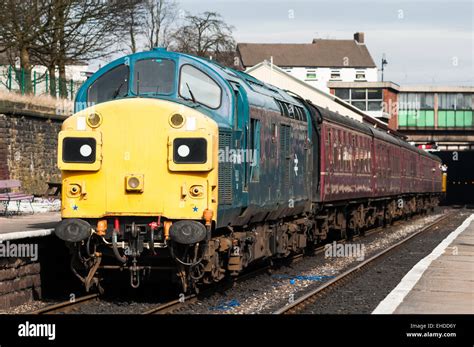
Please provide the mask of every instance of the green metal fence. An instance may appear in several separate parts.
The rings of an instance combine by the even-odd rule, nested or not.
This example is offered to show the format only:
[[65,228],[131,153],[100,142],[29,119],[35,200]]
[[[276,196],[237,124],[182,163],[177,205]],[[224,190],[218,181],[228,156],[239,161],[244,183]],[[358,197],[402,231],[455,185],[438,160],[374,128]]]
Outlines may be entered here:
[[51,77],[48,72],[39,72],[35,70],[28,73],[24,69],[16,68],[12,66],[0,66],[0,90],[5,90],[18,93],[23,95],[27,94],[34,95],[50,95],[54,97],[61,97],[73,100],[76,94],[83,81],[75,81],[72,79],[61,79],[56,76]]

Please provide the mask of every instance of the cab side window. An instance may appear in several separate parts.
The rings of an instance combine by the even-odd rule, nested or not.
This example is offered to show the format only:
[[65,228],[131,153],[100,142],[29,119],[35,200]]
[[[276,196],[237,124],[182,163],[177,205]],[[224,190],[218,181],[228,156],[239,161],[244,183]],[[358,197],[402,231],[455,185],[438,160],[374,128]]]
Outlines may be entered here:
[[203,72],[196,68],[188,64],[181,66],[179,89],[179,95],[185,99],[194,101],[210,108],[215,109],[219,108],[221,104],[222,92],[220,87],[213,79]]

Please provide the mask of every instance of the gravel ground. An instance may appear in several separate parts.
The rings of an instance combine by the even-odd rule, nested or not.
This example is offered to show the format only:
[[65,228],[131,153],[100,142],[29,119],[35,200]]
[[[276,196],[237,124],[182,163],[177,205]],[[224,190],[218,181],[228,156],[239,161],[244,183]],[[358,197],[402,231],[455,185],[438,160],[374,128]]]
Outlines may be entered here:
[[[263,275],[236,283],[234,287],[222,293],[218,293],[182,308],[173,313],[190,314],[265,314],[273,312],[293,299],[296,299],[350,268],[356,263],[364,260],[404,238],[441,216],[443,212],[432,215],[414,219],[386,229],[368,236],[359,238],[348,244],[363,246],[365,251],[364,257],[326,257],[324,253],[310,257],[306,257],[301,261],[295,264],[275,270],[270,274]],[[399,282],[397,280],[391,289]],[[338,313],[333,309],[332,313]]]
[[5,310],[0,310],[0,314],[24,314],[40,309],[49,305],[51,303],[49,303],[45,301],[33,301],[28,303],[27,303]]
[[156,303],[141,302],[131,301],[120,301],[98,300],[81,306],[70,313],[73,314],[140,314],[150,309],[154,305],[159,305]]

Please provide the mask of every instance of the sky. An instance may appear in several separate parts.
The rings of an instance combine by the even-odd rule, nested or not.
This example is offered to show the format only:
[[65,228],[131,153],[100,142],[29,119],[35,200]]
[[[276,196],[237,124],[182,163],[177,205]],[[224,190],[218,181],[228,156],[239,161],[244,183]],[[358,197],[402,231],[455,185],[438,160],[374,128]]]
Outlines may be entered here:
[[378,68],[384,53],[388,63],[385,67],[384,80],[392,81],[401,85],[417,84],[446,85],[474,85],[474,29],[474,0],[436,0],[432,1],[418,0],[372,0],[368,1],[330,0],[311,0],[294,1],[272,0],[178,0],[179,9],[193,13],[212,11],[220,13],[226,22],[234,26],[234,36],[237,42],[274,43],[311,43],[313,38],[352,39],[354,32],[360,31],[365,33],[366,44]]

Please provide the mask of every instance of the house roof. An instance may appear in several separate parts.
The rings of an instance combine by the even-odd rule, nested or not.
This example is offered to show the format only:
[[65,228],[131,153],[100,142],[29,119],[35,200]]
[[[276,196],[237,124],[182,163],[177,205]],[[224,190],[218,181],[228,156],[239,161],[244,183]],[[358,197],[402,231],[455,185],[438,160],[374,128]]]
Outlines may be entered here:
[[281,67],[349,67],[372,68],[376,66],[365,44],[352,40],[316,39],[312,43],[306,44],[271,44],[249,43],[238,43],[237,49],[244,67],[248,67],[253,66],[265,60],[269,60],[273,56],[273,63]]

